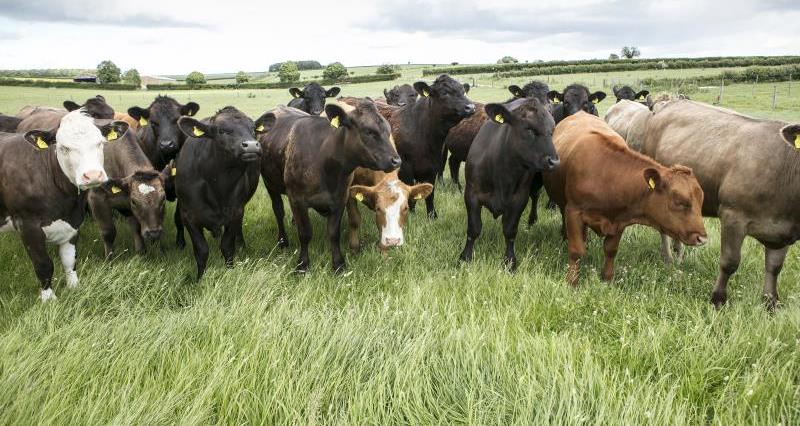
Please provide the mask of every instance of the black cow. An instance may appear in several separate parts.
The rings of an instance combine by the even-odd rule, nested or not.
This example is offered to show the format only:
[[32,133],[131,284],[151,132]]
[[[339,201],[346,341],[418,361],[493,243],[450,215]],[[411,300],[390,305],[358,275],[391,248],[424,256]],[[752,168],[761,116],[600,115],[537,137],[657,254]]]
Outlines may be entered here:
[[496,217],[502,215],[503,229],[506,244],[505,261],[512,271],[517,267],[514,244],[520,218],[525,208],[534,176],[538,172],[552,170],[558,166],[559,160],[552,141],[552,136],[555,125],[546,105],[535,98],[517,100],[506,106],[499,104],[489,104],[484,107],[488,118],[476,137],[466,161],[466,183],[464,197],[468,215],[466,244],[460,256],[461,261],[472,261],[474,241],[479,237],[482,228],[481,210],[484,206]]
[[261,127],[263,116],[255,122],[235,108],[230,106],[222,109],[211,118],[200,121],[190,117],[181,117],[178,121],[178,127],[187,136],[187,141],[176,161],[175,187],[178,199],[176,209],[182,222],[188,229],[196,260],[198,280],[202,278],[207,264],[208,246],[204,234],[204,228],[216,236],[223,230],[220,246],[227,267],[232,267],[236,241],[242,234],[243,217],[245,206],[257,189],[260,165],[261,149],[254,130]]
[[549,102],[548,95],[550,91],[549,87],[546,83],[538,81],[531,81],[523,86],[522,88],[516,85],[511,85],[507,88],[512,95],[514,97],[506,102],[508,103],[515,99],[528,98],[536,98],[549,107]]
[[293,98],[289,103],[288,106],[296,108],[306,112],[312,115],[317,115],[321,114],[325,106],[326,98],[337,96],[340,91],[340,87],[333,87],[327,90],[316,83],[308,83],[302,90],[296,87],[290,88],[289,91]]
[[414,87],[408,84],[404,84],[402,85],[395,85],[392,89],[388,90],[384,89],[384,94],[386,101],[389,105],[402,106],[415,102],[418,95]]
[[17,131],[18,124],[23,120],[17,117],[4,115],[5,114],[0,114],[0,132],[13,133]]
[[113,119],[115,112],[112,107],[108,105],[105,99],[102,95],[97,95],[93,98],[88,98],[84,105],[80,105],[70,100],[64,101],[63,105],[66,110],[71,112],[82,108],[87,114],[96,119]]
[[[354,171],[358,167],[389,172],[400,166],[401,160],[390,140],[390,126],[379,113],[373,101],[365,98],[352,109],[345,105],[331,104],[325,107],[327,118],[307,115],[282,107],[266,114],[267,127],[272,127],[261,139],[265,152],[263,177],[271,196],[277,193],[277,203],[273,196],[273,208],[280,207],[275,212],[279,222],[279,230],[283,228],[283,206],[279,194],[284,191],[288,196],[301,245],[297,271],[307,271],[310,265],[308,246],[312,236],[312,229],[308,212],[309,207],[327,217],[327,232],[332,254],[332,266],[335,271],[345,270],[345,261],[340,248],[341,221]],[[286,241],[285,233],[279,236],[280,241]]]
[[186,139],[184,133],[179,129],[178,120],[184,116],[193,116],[199,111],[199,104],[192,102],[182,105],[172,98],[167,96],[157,96],[147,109],[135,106],[128,109],[128,114],[135,120],[139,122],[139,128],[137,134],[143,150],[156,170],[161,170],[172,160],[176,157]]
[[613,91],[618,103],[621,100],[626,100],[635,101],[641,103],[646,104],[646,99],[650,92],[646,90],[642,90],[637,93],[632,88],[628,86],[624,86],[620,87],[614,86]]

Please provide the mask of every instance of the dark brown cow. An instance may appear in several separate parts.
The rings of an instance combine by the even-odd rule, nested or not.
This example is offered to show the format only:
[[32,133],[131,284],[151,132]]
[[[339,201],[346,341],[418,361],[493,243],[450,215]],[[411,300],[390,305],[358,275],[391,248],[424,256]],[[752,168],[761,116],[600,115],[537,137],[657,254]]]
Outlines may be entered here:
[[394,106],[403,106],[415,102],[418,95],[415,89],[409,84],[405,84],[401,85],[395,85],[392,89],[388,90],[384,89],[385,102]]
[[18,125],[23,120],[13,116],[9,116],[0,114],[0,132],[12,133],[17,132]]
[[104,97],[100,95],[97,95],[93,98],[88,98],[84,105],[80,105],[70,100],[64,101],[63,105],[66,110],[71,112],[82,108],[87,114],[96,119],[107,120],[113,119],[115,112],[112,107],[108,105]]
[[628,225],[639,224],[653,227],[690,245],[703,245],[707,239],[701,212],[703,192],[691,170],[682,166],[665,167],[647,157],[629,149],[622,138],[602,120],[590,114],[581,111],[564,119],[556,128],[553,139],[562,164],[558,170],[544,173],[544,184],[550,198],[556,202],[562,212],[563,230],[568,241],[569,266],[566,278],[570,285],[577,285],[581,258],[585,252],[587,226],[604,238],[605,262],[602,273],[603,280],[612,280],[614,273],[614,260],[624,230]]
[[[281,211],[275,211],[280,227],[283,217],[280,193],[285,191],[288,196],[301,245],[297,271],[307,271],[310,264],[308,248],[312,233],[308,211],[310,207],[327,217],[327,232],[332,254],[332,266],[335,271],[343,271],[346,267],[340,248],[341,218],[344,210],[353,173],[356,167],[362,167],[389,172],[400,166],[401,160],[390,141],[390,128],[388,123],[378,112],[373,101],[367,99],[358,103],[349,114],[339,104],[330,104],[325,107],[326,118],[308,115],[292,108],[280,107],[275,111],[267,113],[265,121],[268,130],[261,139],[266,167],[262,174],[271,196],[277,193],[278,199],[273,198],[273,209],[279,203]],[[285,233],[279,236],[280,241],[286,241]]]
[[782,121],[756,119],[728,110],[688,100],[676,100],[656,104],[647,124],[642,152],[665,164],[681,163],[692,167],[705,193],[703,215],[720,218],[721,237],[720,271],[710,300],[718,307],[727,301],[727,283],[739,266],[744,236],[752,236],[765,247],[765,276],[763,292],[768,308],[773,309],[778,302],[777,281],[790,246],[800,238],[800,127],[799,123],[791,124]]
[[171,97],[158,95],[147,109],[136,106],[129,108],[127,112],[129,116],[139,123],[137,136],[142,145],[144,151],[150,161],[157,170],[163,169],[171,160],[175,159],[187,136],[179,129],[178,120],[184,116],[194,116],[199,110],[200,106],[194,102],[189,102],[185,105],[179,103]]
[[103,146],[107,140],[115,140],[124,135],[128,127],[125,122],[112,122],[98,129],[90,116],[80,110],[65,114],[56,132],[30,131],[24,134],[0,134],[0,231],[18,230],[41,285],[40,299],[44,301],[56,298],[52,286],[53,264],[47,252],[46,243],[53,243],[59,246],[59,255],[65,271],[67,287],[77,287],[78,279],[75,269],[75,245],[86,208],[85,190],[101,185],[108,179],[103,168]]
[[164,183],[172,167],[168,167],[161,173],[155,171],[141,148],[134,132],[130,130],[120,139],[104,146],[104,167],[110,180],[103,187],[90,190],[88,196],[88,203],[93,217],[101,230],[106,258],[113,256],[116,228],[114,224],[113,211],[117,211],[126,218],[133,234],[135,251],[139,253],[144,251],[146,241],[156,241],[162,236],[165,198]]

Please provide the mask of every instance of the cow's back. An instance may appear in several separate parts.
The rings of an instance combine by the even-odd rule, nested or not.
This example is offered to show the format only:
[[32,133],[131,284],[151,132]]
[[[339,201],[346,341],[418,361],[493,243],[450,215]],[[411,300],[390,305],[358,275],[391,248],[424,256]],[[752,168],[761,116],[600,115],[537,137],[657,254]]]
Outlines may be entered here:
[[279,106],[271,111],[275,114],[276,118],[274,126],[266,132],[259,135],[259,141],[262,147],[263,157],[261,163],[261,173],[267,187],[278,192],[285,192],[285,187],[283,178],[286,162],[286,151],[291,139],[293,135],[293,128],[296,121],[304,117],[311,117],[308,113],[292,107]]
[[47,108],[42,108],[35,111],[30,114],[20,122],[17,128],[17,132],[23,133],[32,130],[41,130],[50,131],[58,129],[62,118],[68,113],[64,109],[63,111]]
[[622,100],[611,106],[605,116],[605,120],[611,128],[615,130],[626,142],[632,149],[641,152],[645,141],[648,118],[653,114],[646,106],[638,102],[626,100]]

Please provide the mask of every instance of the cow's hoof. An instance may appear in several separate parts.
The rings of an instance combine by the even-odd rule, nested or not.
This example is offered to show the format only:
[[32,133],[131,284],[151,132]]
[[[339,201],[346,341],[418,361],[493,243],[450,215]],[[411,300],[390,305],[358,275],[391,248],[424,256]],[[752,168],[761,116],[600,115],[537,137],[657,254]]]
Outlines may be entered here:
[[713,293],[712,291],[711,301],[715,308],[719,309],[723,307],[726,303],[727,299],[727,295],[726,292],[720,291],[714,291]]
[[42,289],[40,292],[40,299],[42,303],[44,303],[57,300],[57,298],[52,288],[47,288],[49,289]]
[[514,256],[513,258],[505,258],[504,261],[505,268],[510,272],[512,273],[516,272],[518,265],[517,260]]
[[75,271],[71,271],[66,273],[66,287],[69,289],[74,289],[78,287],[79,282],[77,274]]
[[279,248],[284,249],[289,247],[289,243],[287,238],[285,238],[279,237],[278,242],[277,244]]
[[780,301],[775,296],[768,294],[764,294],[764,305],[768,312],[773,313],[774,313],[776,309],[780,306]]
[[333,265],[333,270],[335,274],[340,275],[341,275],[347,272],[347,267],[345,262],[341,262]]
[[227,259],[226,258],[225,263],[226,268],[231,269],[234,267],[234,260],[232,259]]
[[438,215],[436,211],[433,211],[428,213],[428,218],[433,220],[438,218]]
[[181,250],[185,248],[186,244],[185,240],[177,240],[176,243],[176,248],[180,249]]
[[459,263],[468,263],[472,261],[472,253],[468,254],[464,252],[462,252],[459,256]]
[[304,274],[308,272],[310,266],[308,261],[301,261],[303,260],[299,261],[295,269],[297,273]]

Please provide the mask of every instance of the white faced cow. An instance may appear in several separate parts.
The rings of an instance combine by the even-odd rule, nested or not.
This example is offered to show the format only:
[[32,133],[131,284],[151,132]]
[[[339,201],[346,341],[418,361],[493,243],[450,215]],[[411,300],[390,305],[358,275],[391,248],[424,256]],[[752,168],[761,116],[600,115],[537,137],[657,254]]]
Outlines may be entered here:
[[83,220],[86,209],[86,198],[84,190],[101,185],[108,180],[104,167],[103,145],[108,141],[114,141],[123,136],[129,127],[125,122],[115,121],[98,128],[90,116],[81,109],[68,113],[63,117],[55,134],[51,131],[31,130],[24,134],[0,134],[0,231],[15,231],[19,232],[41,285],[40,300],[45,301],[56,298],[52,288],[53,264],[46,250],[46,242],[58,245],[60,258],[64,268],[67,287],[75,287],[79,282],[74,268],[78,230]]

